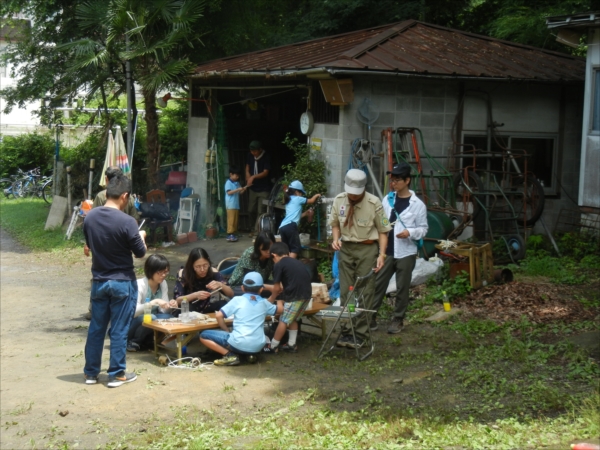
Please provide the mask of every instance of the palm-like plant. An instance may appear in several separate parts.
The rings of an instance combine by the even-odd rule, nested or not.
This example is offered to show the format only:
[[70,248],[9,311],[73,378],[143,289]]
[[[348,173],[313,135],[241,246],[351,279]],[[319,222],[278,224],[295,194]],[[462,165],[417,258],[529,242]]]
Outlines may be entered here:
[[193,66],[188,57],[188,52],[193,49],[195,43],[200,43],[199,35],[194,30],[194,26],[202,16],[205,0],[113,0],[109,2],[101,0],[91,0],[80,5],[77,10],[77,23],[88,37],[61,46],[72,52],[73,60],[70,70],[77,71],[93,66],[97,68],[98,76],[90,86],[90,90],[103,89],[110,83],[118,86],[114,94],[119,95],[125,88],[125,64],[130,61],[133,80],[140,86],[144,101],[145,117],[147,128],[148,182],[150,186],[156,185],[156,177],[160,162],[160,146],[158,136],[158,116],[156,112],[156,92],[176,85],[183,86]]

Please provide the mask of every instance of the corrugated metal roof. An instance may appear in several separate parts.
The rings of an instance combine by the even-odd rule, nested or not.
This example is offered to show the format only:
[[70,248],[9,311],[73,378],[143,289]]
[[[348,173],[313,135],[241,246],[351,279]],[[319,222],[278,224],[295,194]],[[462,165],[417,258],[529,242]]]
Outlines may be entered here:
[[412,20],[393,24],[264,50],[207,62],[196,68],[195,77],[219,77],[249,75],[281,76],[300,75],[303,70],[322,69],[334,74],[346,70],[371,71],[447,77],[466,77],[550,81],[583,81],[585,74],[585,59],[443,27]]

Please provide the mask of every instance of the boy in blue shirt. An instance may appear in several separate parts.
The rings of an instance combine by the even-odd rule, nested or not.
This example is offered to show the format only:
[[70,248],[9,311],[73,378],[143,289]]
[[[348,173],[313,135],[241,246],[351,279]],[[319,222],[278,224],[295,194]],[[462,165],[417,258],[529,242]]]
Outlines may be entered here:
[[225,184],[226,199],[225,197],[227,216],[227,242],[235,242],[239,240],[234,233],[237,233],[240,204],[239,198],[241,193],[245,192],[246,187],[242,187],[238,180],[240,176],[240,170],[235,167],[231,167],[229,177]]
[[[278,302],[277,306],[268,300],[261,297],[260,293],[263,288],[263,278],[258,272],[250,272],[244,276],[242,288],[245,294],[235,297],[218,311],[215,315],[221,330],[204,330],[200,336],[200,342],[208,348],[224,356],[223,358],[215,360],[214,364],[218,366],[232,366],[240,364],[239,354],[252,354],[260,352],[263,348],[266,342],[264,331],[264,323],[267,315],[280,314],[283,310],[283,302]],[[233,330],[229,333],[229,328],[225,323],[224,319],[233,315]]]

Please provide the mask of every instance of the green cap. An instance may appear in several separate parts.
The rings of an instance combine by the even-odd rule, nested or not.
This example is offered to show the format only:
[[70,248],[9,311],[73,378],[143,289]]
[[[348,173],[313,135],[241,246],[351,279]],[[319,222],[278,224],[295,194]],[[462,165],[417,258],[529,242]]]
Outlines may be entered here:
[[249,148],[251,150],[259,150],[263,147],[262,146],[259,140],[254,140],[250,143]]

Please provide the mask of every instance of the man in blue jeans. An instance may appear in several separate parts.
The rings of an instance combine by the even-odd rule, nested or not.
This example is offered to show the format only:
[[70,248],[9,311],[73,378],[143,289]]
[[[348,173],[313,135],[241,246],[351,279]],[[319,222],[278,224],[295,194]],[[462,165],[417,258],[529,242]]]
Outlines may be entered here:
[[86,384],[96,384],[101,370],[102,354],[107,327],[110,321],[110,363],[107,371],[109,376],[108,387],[116,387],[135,380],[137,376],[133,373],[126,373],[126,351],[128,330],[134,314],[138,291],[133,262],[132,253],[139,258],[146,254],[145,231],[138,232],[136,220],[123,212],[128,203],[131,190],[131,180],[120,174],[109,181],[107,188],[107,200],[105,205],[93,209],[87,214],[83,228],[86,244],[92,255],[92,269],[93,281],[91,295],[92,315],[85,347],[85,359],[84,375]]

